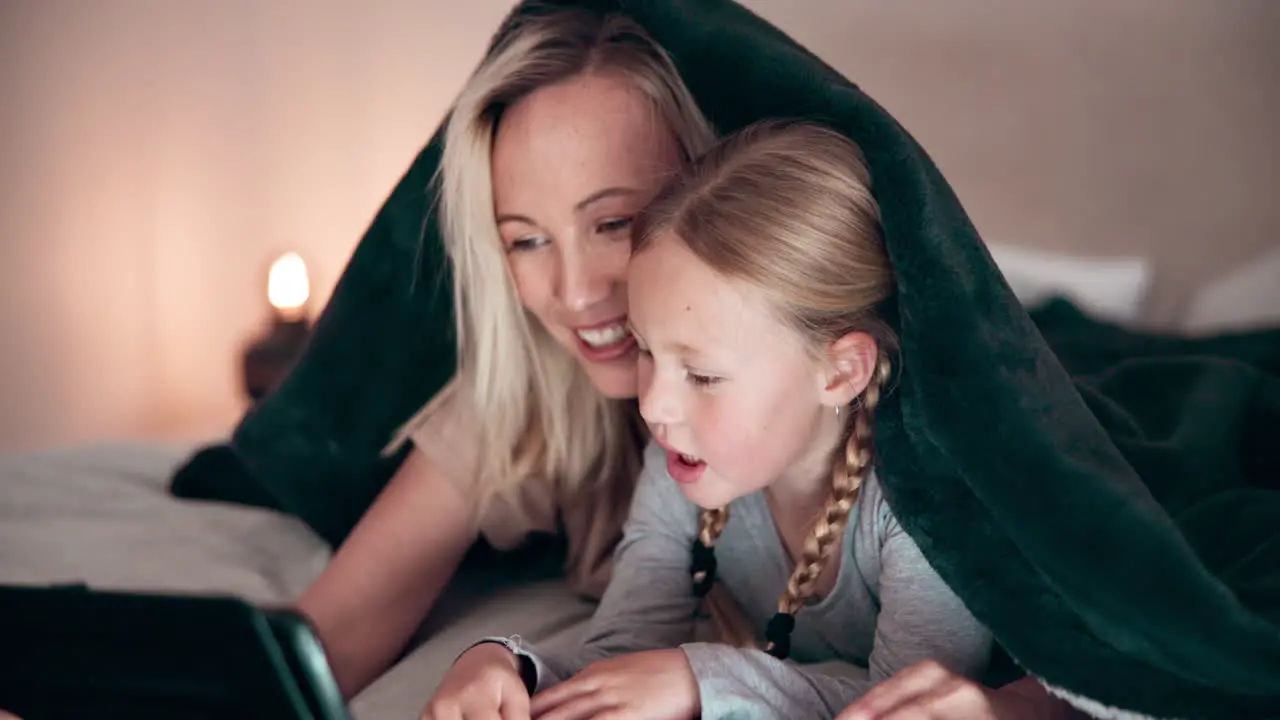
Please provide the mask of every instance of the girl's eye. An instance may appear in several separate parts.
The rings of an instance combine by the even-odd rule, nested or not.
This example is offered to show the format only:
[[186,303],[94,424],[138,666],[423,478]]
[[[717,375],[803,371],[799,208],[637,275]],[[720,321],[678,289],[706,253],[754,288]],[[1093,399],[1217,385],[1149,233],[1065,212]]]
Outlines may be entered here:
[[508,252],[527,252],[538,248],[548,243],[548,239],[542,236],[529,236],[519,238],[511,242],[508,246]]
[[722,378],[714,376],[705,375],[689,372],[687,374],[688,379],[695,387],[704,388],[713,386],[722,381]]
[[632,217],[627,217],[603,221],[596,226],[596,233],[607,234],[614,233],[629,228],[632,222]]

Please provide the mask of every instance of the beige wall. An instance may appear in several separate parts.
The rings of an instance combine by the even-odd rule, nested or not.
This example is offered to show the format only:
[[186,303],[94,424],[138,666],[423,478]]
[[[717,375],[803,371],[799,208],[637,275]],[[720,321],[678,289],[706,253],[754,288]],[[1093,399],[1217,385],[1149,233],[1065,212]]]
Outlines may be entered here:
[[[269,258],[285,248],[304,252],[322,302],[361,231],[469,72],[509,3],[375,0],[0,0],[0,386],[0,448],[207,429],[230,423],[240,410],[235,361],[239,347],[263,321],[262,277]],[[1151,254],[1157,266],[1153,319],[1171,321],[1193,286],[1280,240],[1280,166],[1273,128],[1280,124],[1280,5],[1267,0],[1068,0],[1030,3],[1020,0],[756,0],[747,4],[797,37],[876,96],[922,141],[946,173],[989,241],[1103,254]]]
[[950,180],[987,241],[1097,254],[1142,254],[1154,260],[1156,276],[1148,315],[1158,323],[1177,319],[1189,292],[1208,278],[1280,244],[1280,4],[1269,0],[966,0],[789,2],[762,0],[752,5],[825,57],[884,104],[926,147]]

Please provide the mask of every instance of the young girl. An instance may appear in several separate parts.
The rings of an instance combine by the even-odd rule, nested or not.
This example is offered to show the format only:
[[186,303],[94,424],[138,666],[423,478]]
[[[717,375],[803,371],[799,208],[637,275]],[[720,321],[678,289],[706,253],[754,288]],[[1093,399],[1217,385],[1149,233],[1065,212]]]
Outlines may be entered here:
[[[640,410],[653,436],[610,584],[579,653],[559,659],[521,647],[516,639],[479,644],[462,656],[440,686],[426,717],[596,717],[830,717],[899,670],[929,659],[960,675],[975,677],[986,667],[992,638],[936,574],[890,511],[873,473],[873,416],[889,385],[896,340],[876,311],[895,291],[861,151],[847,138],[814,124],[754,125],[716,146],[665,189],[637,220],[628,279],[630,321],[640,349]],[[691,642],[699,603],[743,634],[731,644]]]

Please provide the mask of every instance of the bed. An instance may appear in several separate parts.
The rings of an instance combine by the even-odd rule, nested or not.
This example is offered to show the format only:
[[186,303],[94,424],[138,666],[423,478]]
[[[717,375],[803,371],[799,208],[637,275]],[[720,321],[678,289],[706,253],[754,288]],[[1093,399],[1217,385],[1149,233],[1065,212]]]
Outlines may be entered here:
[[[171,471],[193,450],[193,445],[115,444],[30,452],[0,453],[0,584],[42,585],[81,582],[97,588],[192,593],[230,593],[264,605],[288,603],[324,569],[330,549],[299,520],[277,513],[250,507],[176,499],[166,492]],[[531,641],[560,647],[575,642],[592,607],[551,577],[514,579],[504,568],[471,564],[446,593],[438,609],[425,622],[414,649],[351,703],[353,715],[362,720],[415,717],[444,669],[468,643],[485,635],[518,633]],[[1117,323],[1138,321],[1150,273],[1142,261],[1107,262],[1090,267],[1035,253],[996,251],[996,255],[1016,291],[1029,304],[1057,294]],[[1203,334],[1217,330],[1280,323],[1280,254],[1278,250],[1202,290],[1191,303],[1183,330]]]

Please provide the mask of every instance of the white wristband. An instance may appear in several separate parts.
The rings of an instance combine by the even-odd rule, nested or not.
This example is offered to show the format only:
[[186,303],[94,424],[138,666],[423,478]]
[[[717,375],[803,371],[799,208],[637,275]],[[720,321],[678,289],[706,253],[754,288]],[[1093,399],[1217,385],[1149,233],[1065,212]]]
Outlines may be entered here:
[[537,671],[536,664],[522,647],[523,641],[519,634],[508,637],[495,636],[482,638],[474,643],[459,654],[458,659],[467,652],[483,644],[499,644],[503,646],[517,658],[517,669],[523,682],[531,695],[535,692],[537,684]]

